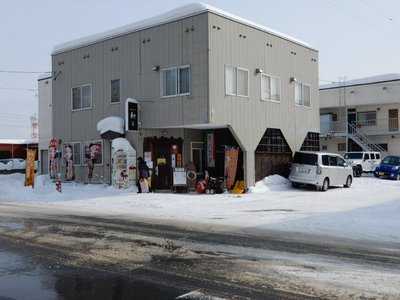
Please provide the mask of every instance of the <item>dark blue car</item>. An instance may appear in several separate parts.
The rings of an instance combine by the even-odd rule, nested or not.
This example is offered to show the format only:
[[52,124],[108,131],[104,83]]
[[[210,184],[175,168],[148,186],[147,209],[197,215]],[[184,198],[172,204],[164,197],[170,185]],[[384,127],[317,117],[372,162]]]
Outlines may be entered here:
[[388,178],[396,180],[400,180],[400,156],[387,156],[381,161],[380,165],[375,168],[374,174],[376,177],[383,178]]

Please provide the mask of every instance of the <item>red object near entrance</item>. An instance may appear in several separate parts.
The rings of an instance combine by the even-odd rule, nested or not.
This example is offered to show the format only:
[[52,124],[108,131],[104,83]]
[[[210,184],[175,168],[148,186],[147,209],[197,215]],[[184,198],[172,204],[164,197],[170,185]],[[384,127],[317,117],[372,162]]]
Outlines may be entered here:
[[196,192],[201,194],[204,193],[205,193],[206,188],[207,184],[208,183],[204,180],[199,181],[196,185]]

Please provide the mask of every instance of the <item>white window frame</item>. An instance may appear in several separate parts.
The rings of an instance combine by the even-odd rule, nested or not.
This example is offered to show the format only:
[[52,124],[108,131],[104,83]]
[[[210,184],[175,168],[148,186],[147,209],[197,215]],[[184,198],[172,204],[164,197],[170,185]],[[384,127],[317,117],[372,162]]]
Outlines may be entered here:
[[81,147],[81,155],[83,159],[82,161],[81,159],[82,166],[87,166],[85,155],[85,144],[95,143],[100,142],[101,144],[101,152],[102,154],[101,159],[102,157],[101,163],[97,163],[93,165],[96,166],[103,166],[104,162],[104,145],[103,140],[99,139],[97,140],[91,140],[82,142]]
[[[73,112],[78,111],[80,111],[89,110],[93,108],[93,90],[91,82],[90,84],[86,84],[74,86],[71,89],[71,109]],[[78,88],[80,88],[80,93],[81,105],[82,107],[82,88],[88,86],[90,87],[91,94],[90,97],[90,105],[89,107],[74,109],[73,106],[73,89]]]
[[[225,95],[228,96],[236,96],[237,94],[237,71],[235,66],[229,65],[225,65],[224,68],[224,77],[225,91]],[[236,93],[229,93],[227,90],[227,68],[231,68],[235,69],[236,75],[235,79],[236,89]]]
[[[225,65],[224,68],[224,75],[225,91],[225,95],[228,96],[235,96],[245,98],[249,98],[250,96],[250,74],[249,69],[248,69],[241,67],[229,65]],[[232,94],[227,91],[227,82],[226,71],[227,67],[234,68],[236,73],[236,79],[235,77],[236,83],[236,89],[235,93]],[[238,92],[238,70],[247,72],[247,89],[248,95],[240,95]]]
[[[279,76],[275,76],[267,73],[261,73],[260,86],[260,99],[263,101],[267,101],[276,103],[280,103],[282,95],[281,96],[282,91],[281,84],[281,80]],[[263,95],[262,87],[263,83],[262,84],[263,78],[264,77],[269,77],[270,79],[275,78],[273,79],[278,79],[279,83],[279,88],[278,86],[279,92],[279,100],[274,99],[272,98],[271,89],[271,81],[270,84],[270,94],[268,98],[264,98]]]
[[[160,97],[163,98],[168,98],[182,96],[190,96],[192,91],[192,80],[191,69],[191,65],[180,65],[182,66],[177,66],[165,68],[160,69]],[[164,95],[164,72],[170,70],[176,70],[177,75],[176,90],[176,94],[172,95]],[[189,68],[189,92],[187,93],[180,93],[180,69],[186,69],[184,68]]]
[[[294,85],[294,97],[295,105],[299,107],[308,108],[308,109],[312,108],[312,103],[311,90],[312,92],[311,86],[310,84],[304,83],[300,81],[296,81]],[[310,104],[309,106],[304,104],[304,97],[303,86],[305,86],[309,87],[310,91]],[[296,103],[296,84],[299,84],[301,87],[301,103]]]
[[[236,76],[236,92],[238,97],[249,98],[250,90],[250,83],[249,85],[250,79],[250,74],[248,69],[240,67],[237,67]],[[238,73],[239,69],[241,71],[245,71],[247,74],[247,95],[240,95],[238,92]]]

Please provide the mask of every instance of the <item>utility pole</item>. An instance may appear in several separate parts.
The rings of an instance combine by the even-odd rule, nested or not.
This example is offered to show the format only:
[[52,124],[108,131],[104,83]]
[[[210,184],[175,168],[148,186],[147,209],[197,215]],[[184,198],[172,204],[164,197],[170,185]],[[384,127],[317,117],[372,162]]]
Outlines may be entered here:
[[346,94],[346,76],[344,76],[339,79],[340,80],[338,81],[342,83],[343,91],[343,101],[345,112],[345,128],[346,148],[346,152],[349,152],[349,129],[348,116],[348,112]]

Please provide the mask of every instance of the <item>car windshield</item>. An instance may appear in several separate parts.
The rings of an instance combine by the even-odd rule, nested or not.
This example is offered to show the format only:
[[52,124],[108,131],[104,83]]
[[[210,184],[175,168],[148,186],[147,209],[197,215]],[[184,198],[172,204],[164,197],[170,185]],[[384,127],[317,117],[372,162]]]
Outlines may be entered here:
[[362,159],[363,155],[361,152],[351,152],[349,153],[345,153],[344,158],[347,159]]
[[311,165],[316,166],[318,163],[318,155],[316,154],[310,153],[296,152],[294,156],[293,164],[294,163],[298,164]]
[[390,156],[383,158],[382,164],[386,164],[391,165],[400,166],[400,157]]

